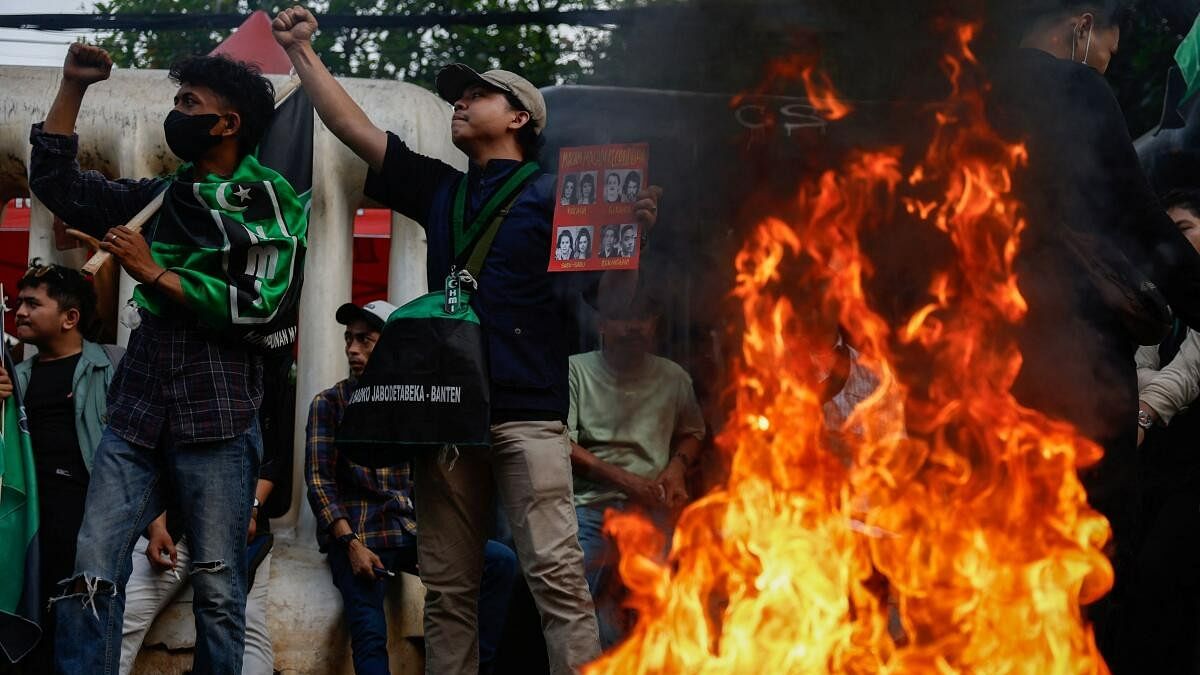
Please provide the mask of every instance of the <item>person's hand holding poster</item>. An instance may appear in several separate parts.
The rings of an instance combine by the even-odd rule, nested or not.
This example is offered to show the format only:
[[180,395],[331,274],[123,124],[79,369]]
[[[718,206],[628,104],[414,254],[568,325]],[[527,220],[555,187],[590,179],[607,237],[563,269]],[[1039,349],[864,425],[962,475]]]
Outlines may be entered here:
[[634,214],[634,205],[643,185],[647,185],[648,144],[623,144],[563,148],[560,152],[556,208],[554,214],[549,271],[588,271],[612,269],[634,269],[638,266],[641,236]]

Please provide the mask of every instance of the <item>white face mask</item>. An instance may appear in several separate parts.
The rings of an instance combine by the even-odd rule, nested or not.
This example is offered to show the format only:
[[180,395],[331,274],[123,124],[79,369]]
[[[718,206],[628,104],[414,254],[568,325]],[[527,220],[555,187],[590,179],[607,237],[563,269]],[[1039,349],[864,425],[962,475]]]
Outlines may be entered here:
[[[1094,18],[1091,26],[1089,26],[1083,57],[1080,63],[1087,65],[1087,60],[1090,50],[1090,46],[1094,29]],[[1077,41],[1075,38],[1076,25],[1073,24],[1071,31],[1072,31],[1072,39],[1071,43],[1072,47],[1071,56],[1071,60],[1075,62]]]

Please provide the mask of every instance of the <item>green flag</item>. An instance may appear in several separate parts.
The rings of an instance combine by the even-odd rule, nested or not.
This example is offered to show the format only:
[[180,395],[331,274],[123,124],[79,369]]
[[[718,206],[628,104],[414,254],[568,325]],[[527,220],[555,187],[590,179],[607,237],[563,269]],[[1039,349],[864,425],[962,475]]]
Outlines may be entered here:
[[1187,101],[1200,87],[1200,16],[1198,16],[1192,27],[1178,47],[1175,54],[1175,60],[1187,84],[1187,89],[1180,103]]
[[[267,335],[297,301],[306,245],[310,192],[299,196],[290,183],[276,171],[261,164],[254,155],[247,155],[230,178],[211,175],[192,181],[192,164],[184,164],[170,180],[166,198],[150,228],[151,253],[156,262],[179,275],[189,309],[206,327],[244,337]],[[143,285],[135,289],[134,301],[151,313],[162,316],[172,311],[170,301],[154,289]]]
[[[0,649],[10,662],[15,662],[24,656],[35,646],[41,635],[38,529],[39,525],[36,478],[32,449],[26,418],[19,391],[14,390],[14,394],[0,402],[0,572]],[[12,361],[4,343],[2,364],[12,381],[16,382]]]

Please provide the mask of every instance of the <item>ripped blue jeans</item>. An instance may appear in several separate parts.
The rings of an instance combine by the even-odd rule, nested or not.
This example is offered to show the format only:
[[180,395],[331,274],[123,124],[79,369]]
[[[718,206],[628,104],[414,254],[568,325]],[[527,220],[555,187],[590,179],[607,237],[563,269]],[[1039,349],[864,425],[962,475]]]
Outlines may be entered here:
[[116,675],[119,671],[126,583],[131,573],[131,554],[136,541],[151,521],[165,509],[163,495],[169,490],[181,513],[192,556],[190,573],[194,591],[196,638],[193,672],[199,674],[240,674],[244,648],[246,585],[246,541],[248,524],[261,457],[261,436],[257,422],[234,438],[218,442],[175,445],[168,443],[159,448],[136,447],[106,429],[95,454],[72,578],[64,581],[64,594],[52,601],[57,620],[55,670],[62,675]]

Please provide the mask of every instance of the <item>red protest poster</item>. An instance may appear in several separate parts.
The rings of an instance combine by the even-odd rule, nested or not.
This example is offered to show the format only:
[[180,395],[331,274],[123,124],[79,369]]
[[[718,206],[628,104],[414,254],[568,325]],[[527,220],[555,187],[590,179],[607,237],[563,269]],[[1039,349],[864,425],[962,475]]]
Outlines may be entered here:
[[637,269],[639,258],[641,233],[633,215],[636,194],[647,184],[648,145],[643,143],[569,147],[561,149],[550,255],[549,272]]

